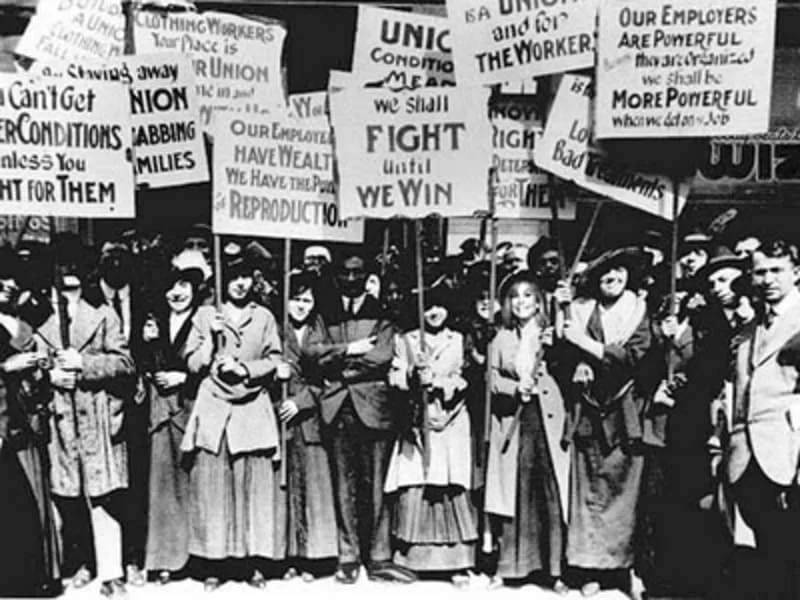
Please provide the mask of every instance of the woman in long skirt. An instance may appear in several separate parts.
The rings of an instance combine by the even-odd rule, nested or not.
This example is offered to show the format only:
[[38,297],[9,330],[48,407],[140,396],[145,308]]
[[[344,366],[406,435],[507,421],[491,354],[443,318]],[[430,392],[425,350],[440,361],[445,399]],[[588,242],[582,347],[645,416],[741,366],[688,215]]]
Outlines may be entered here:
[[607,253],[590,264],[585,274],[590,298],[572,303],[572,320],[565,328],[564,336],[574,353],[573,384],[574,409],[569,437],[573,443],[572,482],[567,558],[569,565],[578,569],[584,596],[594,595],[603,587],[627,588],[630,581],[629,571],[634,561],[634,534],[645,457],[639,451],[643,438],[642,405],[636,378],[645,375],[642,362],[650,348],[651,334],[645,299],[632,291],[638,253],[623,249]]
[[281,560],[285,557],[286,521],[285,492],[280,488],[279,473],[280,453],[277,421],[268,389],[282,356],[278,326],[271,312],[252,300],[254,266],[238,245],[230,244],[226,249],[223,267],[225,303],[210,325],[201,328],[203,351],[195,353],[189,360],[189,368],[196,372],[214,356],[209,375],[201,382],[180,449],[192,454],[189,502],[189,554],[204,559],[206,572],[205,589],[211,592],[219,587],[227,565],[233,568],[232,577],[245,577],[253,587],[264,587],[266,580],[259,562],[263,559]]
[[487,471],[485,509],[491,519],[492,529],[499,543],[498,578],[514,580],[541,577],[561,593],[566,589],[561,581],[564,545],[564,511],[551,448],[557,448],[561,432],[547,424],[546,419],[563,420],[564,408],[559,389],[548,370],[547,346],[553,337],[541,313],[541,293],[527,271],[509,276],[502,286],[501,295],[503,325],[492,343],[492,415],[489,458]]
[[288,310],[289,326],[284,333],[284,357],[291,370],[287,400],[279,406],[279,418],[287,424],[288,542],[287,555],[293,563],[288,574],[295,574],[299,568],[304,581],[311,581],[321,565],[318,561],[338,558],[338,536],[332,482],[328,455],[322,443],[318,401],[324,384],[321,370],[311,351],[313,345],[325,342],[326,330],[316,309],[316,276],[309,271],[292,275],[290,282]]
[[[465,571],[475,565],[475,550],[478,538],[476,513],[471,500],[471,478],[472,460],[470,421],[463,392],[467,384],[461,374],[463,365],[463,336],[446,326],[449,305],[448,292],[441,285],[425,291],[424,343],[419,329],[395,337],[395,353],[389,378],[390,383],[396,390],[413,396],[411,404],[420,414],[412,420],[411,430],[396,442],[386,479],[385,492],[393,495],[394,516],[393,531],[396,547],[394,563],[418,572],[452,573],[454,583],[460,585],[469,581]],[[429,435],[423,436],[423,418]],[[427,400],[426,407],[420,406],[423,398]]]
[[190,356],[200,350],[200,328],[211,319],[214,309],[208,306],[200,307],[201,296],[197,291],[211,271],[200,252],[187,250],[175,257],[165,288],[165,302],[145,324],[143,332],[142,370],[145,374],[145,384],[150,406],[150,461],[148,527],[146,550],[146,570],[157,573],[157,582],[167,584],[173,574],[182,570],[188,561],[189,527],[188,518],[189,476],[180,447],[201,374],[190,372],[187,363]]

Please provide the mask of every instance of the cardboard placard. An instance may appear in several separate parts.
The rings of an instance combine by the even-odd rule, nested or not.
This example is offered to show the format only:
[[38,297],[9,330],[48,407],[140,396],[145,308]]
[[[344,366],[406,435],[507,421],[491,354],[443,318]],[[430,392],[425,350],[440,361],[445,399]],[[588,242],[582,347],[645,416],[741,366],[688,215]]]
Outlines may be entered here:
[[328,93],[323,91],[315,92],[292,94],[289,97],[289,111],[291,116],[301,119],[312,118],[323,118],[327,116],[328,112]]
[[79,217],[128,218],[134,217],[134,179],[130,158],[132,151],[130,108],[128,102],[120,102],[120,98],[127,98],[128,92],[124,84],[115,82],[77,81],[65,79],[21,77],[0,73],[0,213]]
[[265,116],[257,121],[232,112],[221,112],[215,117],[214,190],[215,199],[212,220],[213,232],[221,234],[262,236],[282,238],[362,243],[363,239],[363,221],[345,221],[340,217],[333,177],[333,152],[331,131],[327,118],[296,119]]
[[340,179],[340,198],[342,215],[348,217],[390,218],[396,216],[416,218],[435,213],[445,216],[468,216],[479,210],[488,210],[488,169],[491,163],[491,128],[487,115],[488,87],[423,88],[412,92],[398,93],[381,89],[348,88],[330,95],[331,113],[336,139],[336,153]]
[[[533,155],[535,144],[543,129],[542,116],[533,96],[496,96],[490,101],[489,114],[492,125],[493,166],[495,170],[496,178],[494,183],[495,213],[498,218],[521,219],[551,219],[552,213],[549,203],[551,199],[549,175],[536,166]],[[574,219],[576,215],[575,201],[562,199],[558,216],[563,219]]]
[[698,137],[765,133],[769,125],[775,32],[776,0],[636,0],[603,0],[600,13],[597,78],[596,133],[599,138],[654,137]]
[[[591,104],[594,91],[592,78],[583,76],[565,75],[562,79],[542,136],[534,148],[534,160],[539,167],[588,190],[669,220],[673,218],[673,181],[665,175],[639,173],[627,165],[611,159],[596,147],[591,135]],[[689,192],[689,182],[680,182],[678,198],[678,214],[682,210]]]
[[200,104],[200,115],[203,126],[209,129],[213,110],[230,110],[258,114],[266,112],[284,113],[287,109],[281,67],[281,56],[287,29],[276,23],[267,24],[228,14],[211,11],[200,13],[170,13],[166,15],[140,11],[135,14],[134,34],[137,53],[177,52],[189,54],[192,59]]
[[30,20],[16,49],[17,53],[31,58],[70,61],[87,59],[92,60],[106,60],[123,54],[125,47],[125,18],[120,0],[104,0],[90,3],[77,0],[39,0],[36,12]]
[[597,0],[447,0],[447,9],[453,37],[452,43],[458,82],[463,85],[494,84],[591,67],[595,61],[595,39]]
[[360,85],[380,86],[395,90],[411,90],[423,87],[456,85],[450,37],[450,23],[445,17],[426,15],[361,5],[358,10],[358,15],[352,71]]
[[48,76],[66,76],[74,79],[119,81],[127,85],[129,93],[134,151],[134,171],[136,183],[153,188],[169,187],[209,181],[209,173],[202,131],[199,124],[199,108],[192,66],[188,56],[175,53],[128,56],[95,66],[76,63],[56,63],[37,61],[31,68],[31,72]]

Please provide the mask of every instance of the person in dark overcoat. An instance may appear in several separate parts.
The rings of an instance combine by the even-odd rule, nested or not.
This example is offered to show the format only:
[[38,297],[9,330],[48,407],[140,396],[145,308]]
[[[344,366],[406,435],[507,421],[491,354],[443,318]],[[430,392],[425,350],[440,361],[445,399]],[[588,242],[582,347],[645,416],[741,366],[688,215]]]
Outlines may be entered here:
[[188,511],[189,484],[188,467],[179,448],[203,372],[191,372],[188,365],[190,358],[201,350],[201,328],[213,318],[214,308],[200,305],[202,298],[198,290],[207,277],[208,267],[201,253],[195,250],[184,250],[172,260],[171,270],[164,283],[163,301],[154,306],[151,316],[142,327],[139,368],[142,374],[148,404],[150,449],[148,520],[145,560],[145,570],[157,573],[157,583],[164,584],[185,567],[189,558],[189,534]]
[[33,331],[30,324],[20,319],[17,312],[19,265],[11,250],[1,249],[0,254],[0,482],[0,566],[0,596],[51,596],[60,593],[60,554],[50,491],[47,446],[49,432],[48,407],[51,397],[49,384],[39,365],[44,358],[33,350]]
[[328,455],[322,442],[319,401],[324,386],[322,370],[310,350],[315,344],[327,342],[327,331],[317,309],[317,275],[309,271],[292,274],[289,287],[288,328],[284,333],[284,358],[291,370],[286,401],[279,405],[279,418],[287,424],[287,448],[288,540],[287,555],[292,562],[289,575],[300,573],[304,581],[311,581],[324,565],[320,561],[337,558],[338,553],[336,519],[332,478]]

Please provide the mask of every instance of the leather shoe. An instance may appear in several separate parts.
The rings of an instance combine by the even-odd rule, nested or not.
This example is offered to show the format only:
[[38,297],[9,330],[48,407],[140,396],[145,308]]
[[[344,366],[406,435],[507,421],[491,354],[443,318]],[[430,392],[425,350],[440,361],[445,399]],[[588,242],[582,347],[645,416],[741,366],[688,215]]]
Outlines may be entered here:
[[126,580],[128,584],[137,587],[143,587],[146,583],[146,576],[143,570],[141,570],[136,564],[129,564],[126,568]]
[[340,564],[335,575],[335,580],[340,583],[347,584],[354,584],[358,580],[360,569],[359,563],[346,563],[344,564]]
[[92,579],[92,575],[88,569],[84,564],[76,572],[72,577],[69,582],[69,586],[75,589],[79,589],[85,587]]
[[264,575],[259,570],[255,570],[248,583],[252,587],[256,589],[264,589],[267,585],[267,581]]
[[127,590],[124,581],[121,579],[116,579],[114,580],[102,582],[100,590],[101,595],[107,598],[119,598],[117,599],[128,598]]
[[213,577],[207,577],[204,582],[204,592],[212,592],[216,590],[220,587],[220,582],[219,578]]
[[401,583],[414,583],[417,579],[416,574],[412,571],[394,563],[387,561],[372,564],[368,572],[368,576],[371,581],[379,581]]

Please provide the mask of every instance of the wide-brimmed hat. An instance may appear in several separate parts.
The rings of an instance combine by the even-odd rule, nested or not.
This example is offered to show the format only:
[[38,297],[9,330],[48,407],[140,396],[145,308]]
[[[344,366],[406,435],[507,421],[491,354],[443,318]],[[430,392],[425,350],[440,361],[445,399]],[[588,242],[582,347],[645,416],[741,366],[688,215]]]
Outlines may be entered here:
[[713,239],[704,231],[698,228],[693,228],[681,238],[678,250],[679,257],[684,255],[692,250],[697,249],[708,251]]
[[590,290],[595,289],[601,276],[613,268],[623,267],[628,270],[629,276],[629,280],[640,275],[646,259],[644,251],[638,247],[627,246],[606,251],[588,263],[581,275],[581,280]]
[[212,273],[211,269],[202,253],[197,250],[183,250],[173,258],[170,264],[170,269],[167,283],[170,287],[177,281],[188,281],[196,288],[211,277]]
[[245,250],[240,243],[232,241],[224,245],[222,252],[222,273],[224,278],[229,278],[242,273],[252,273],[254,269],[254,263],[252,255]]
[[[442,267],[440,263],[429,263],[423,267],[423,299],[426,307],[437,305],[450,309],[453,301],[453,291],[447,282],[447,274]],[[410,291],[411,296],[415,299],[419,292],[419,288],[416,282]]]
[[743,259],[735,254],[731,249],[725,246],[717,246],[713,251],[711,256],[708,261],[698,272],[696,276],[701,281],[707,280],[710,275],[716,271],[725,268],[735,268],[745,272],[747,262]]

